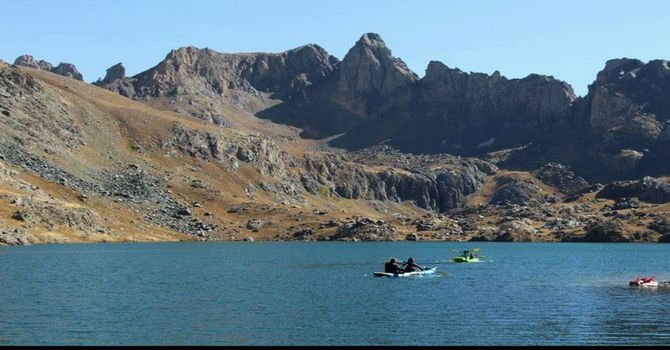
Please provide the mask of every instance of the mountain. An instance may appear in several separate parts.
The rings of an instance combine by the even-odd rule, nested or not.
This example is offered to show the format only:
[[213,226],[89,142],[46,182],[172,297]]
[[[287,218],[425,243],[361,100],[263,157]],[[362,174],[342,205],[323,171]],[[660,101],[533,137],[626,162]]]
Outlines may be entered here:
[[570,84],[536,73],[522,79],[508,79],[500,74],[466,73],[434,60],[421,79],[387,48],[379,34],[365,33],[341,61],[313,43],[283,52],[230,54],[192,47],[174,49],[158,65],[129,78],[121,63],[109,68],[104,78],[90,85],[65,72],[42,68],[51,64],[0,63],[0,175],[3,179],[0,194],[4,209],[0,213],[0,244],[189,240],[478,240],[507,241],[629,241],[660,242],[669,241],[667,164],[668,70],[666,61],[609,60],[583,98],[576,98]]

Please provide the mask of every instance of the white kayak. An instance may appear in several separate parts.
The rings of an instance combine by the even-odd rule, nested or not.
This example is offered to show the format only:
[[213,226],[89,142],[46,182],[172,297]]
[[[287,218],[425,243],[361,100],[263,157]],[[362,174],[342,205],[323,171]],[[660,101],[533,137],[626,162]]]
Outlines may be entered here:
[[423,270],[418,270],[409,272],[399,273],[377,272],[373,272],[374,276],[379,277],[402,277],[419,276],[428,274],[432,274],[436,272],[436,267],[431,267],[433,268],[427,268]]

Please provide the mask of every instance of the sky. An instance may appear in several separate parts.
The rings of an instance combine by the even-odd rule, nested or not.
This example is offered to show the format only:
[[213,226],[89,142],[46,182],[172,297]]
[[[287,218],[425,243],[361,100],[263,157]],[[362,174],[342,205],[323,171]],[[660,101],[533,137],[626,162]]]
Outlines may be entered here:
[[36,60],[46,60],[55,66],[63,62],[74,64],[87,83],[104,78],[107,68],[122,62],[128,76],[136,75],[159,64],[171,50],[189,46],[208,48],[223,53],[259,52],[277,53],[314,43],[341,60],[365,32],[379,34],[393,56],[405,62],[419,77],[423,77],[429,61],[439,61],[450,67],[464,71],[491,74],[496,70],[509,79],[523,78],[533,73],[551,76],[570,84],[578,96],[585,96],[588,87],[611,58],[633,58],[646,62],[656,59],[670,60],[670,2],[665,0],[338,0],[114,0],[0,0],[0,34],[0,59],[11,64],[21,55],[31,55]]

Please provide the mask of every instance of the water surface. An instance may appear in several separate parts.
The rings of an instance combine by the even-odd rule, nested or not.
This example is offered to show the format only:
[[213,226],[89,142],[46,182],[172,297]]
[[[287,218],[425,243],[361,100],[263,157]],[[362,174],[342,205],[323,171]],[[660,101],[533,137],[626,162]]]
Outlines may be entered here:
[[[665,345],[670,344],[670,319],[667,315],[670,289],[651,290],[630,288],[627,282],[638,276],[654,275],[660,280],[670,280],[669,245],[625,243],[373,242],[182,242],[172,243],[71,244],[0,248],[0,345]],[[403,261],[412,255],[420,265],[437,266],[437,275],[406,278],[373,277],[372,272],[383,270],[383,263],[392,256]],[[449,262],[460,250],[480,247],[484,262],[462,264]]]

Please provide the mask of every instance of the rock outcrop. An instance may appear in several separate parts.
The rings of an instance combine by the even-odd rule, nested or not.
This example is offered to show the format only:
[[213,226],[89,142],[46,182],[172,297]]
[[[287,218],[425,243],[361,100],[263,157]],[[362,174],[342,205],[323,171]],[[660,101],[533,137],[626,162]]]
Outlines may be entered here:
[[119,63],[111,67],[106,70],[106,74],[102,81],[96,82],[96,85],[103,85],[110,84],[117,80],[122,80],[126,78],[125,71],[125,67],[121,64],[123,63]]
[[604,198],[616,200],[623,198],[635,197],[644,202],[657,204],[670,202],[670,184],[651,177],[646,177],[635,181],[616,181],[607,185],[597,193],[597,198]]
[[653,60],[645,64],[639,60],[623,58],[609,60],[594,82],[589,86],[588,95],[573,102],[570,115],[570,127],[562,128],[559,134],[554,133],[541,142],[518,153],[515,161],[508,164],[531,168],[539,164],[527,161],[531,159],[555,162],[570,165],[575,172],[592,182],[598,182],[639,178],[645,176],[656,176],[670,172],[670,129],[670,103],[667,98],[670,94],[670,68],[666,60]]
[[82,75],[73,64],[69,63],[62,62],[57,66],[54,67],[51,63],[43,60],[35,61],[32,55],[21,55],[15,60],[14,64],[49,71],[53,73],[65,76],[70,77],[77,80],[83,81],[83,77]]

